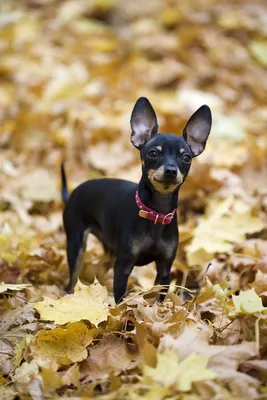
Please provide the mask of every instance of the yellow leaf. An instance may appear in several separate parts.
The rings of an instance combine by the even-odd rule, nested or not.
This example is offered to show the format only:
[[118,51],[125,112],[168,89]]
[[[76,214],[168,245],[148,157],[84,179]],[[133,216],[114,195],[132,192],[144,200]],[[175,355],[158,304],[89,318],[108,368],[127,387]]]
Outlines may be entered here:
[[3,282],[1,282],[0,285],[0,293],[6,292],[7,290],[11,290],[20,291],[24,289],[33,286],[30,284],[6,284]]
[[194,353],[189,355],[186,359],[179,363],[176,354],[171,350],[169,350],[164,353],[158,355],[158,361],[156,369],[144,365],[144,375],[152,378],[156,382],[165,386],[170,386],[175,385],[179,391],[187,391],[191,390],[193,382],[211,379],[216,377],[215,373],[207,368],[209,357],[197,355]]
[[176,371],[178,366],[178,358],[172,350],[167,351],[158,355],[157,365],[156,368],[152,368],[146,365],[143,366],[143,371],[144,375],[152,378],[156,382],[163,385],[168,386],[173,385],[177,380],[177,375]]
[[267,67],[267,41],[257,41],[259,42],[254,41],[250,43],[249,48],[250,51],[252,55],[257,62],[264,67]]
[[233,302],[235,307],[234,314],[244,313],[247,314],[251,314],[267,310],[267,308],[262,306],[262,300],[256,293],[254,287],[253,289],[246,291],[240,291],[240,293],[238,296],[234,295],[232,295]]
[[0,375],[0,386],[4,385],[6,380],[5,379],[1,373]]
[[79,280],[75,287],[74,294],[68,295],[56,300],[47,297],[46,296],[42,302],[34,303],[34,306],[39,313],[42,320],[46,320],[53,321],[57,324],[61,325],[70,322],[75,322],[83,320],[87,320],[96,326],[103,321],[106,321],[109,314],[108,301],[108,293],[106,287],[101,286],[96,279],[93,284],[89,286],[83,285]]
[[64,385],[63,384],[62,381],[62,377],[55,371],[51,368],[42,368],[42,370],[40,373],[41,376],[43,380],[43,384],[44,390],[54,390],[59,388]]
[[216,373],[208,369],[207,366],[209,360],[209,356],[201,356],[193,353],[180,363],[178,369],[179,374],[179,378],[177,382],[177,388],[182,391],[189,391],[192,387],[192,383],[204,380],[213,379],[217,376]]
[[98,330],[96,329],[90,329],[82,322],[71,323],[67,328],[57,328],[48,331],[44,330],[39,331],[36,337],[35,343],[31,347],[32,353],[39,364],[44,365],[51,364],[55,369],[61,365],[68,365],[74,362],[81,361],[87,357],[87,351],[86,347],[92,342]]
[[69,368],[66,372],[62,378],[62,380],[63,384],[68,386],[73,385],[76,387],[78,387],[80,386],[79,375],[79,368],[78,364],[75,364]]
[[17,367],[20,365],[24,357],[24,353],[25,353],[27,347],[31,341],[33,335],[29,334],[26,334],[21,341],[16,341],[16,342],[14,350],[14,355],[13,364]]
[[74,385],[75,387],[79,387],[80,386],[79,377],[79,368],[77,364],[75,364],[65,371],[64,375],[62,375],[62,372],[58,373],[54,369],[50,368],[42,368],[42,371],[40,372],[41,378],[42,376],[44,390],[48,391],[49,390],[54,390],[59,388],[65,385],[67,386]]
[[253,216],[249,205],[240,200],[236,200],[233,196],[222,201],[214,199],[210,201],[206,215],[200,219],[198,225],[195,230],[193,240],[186,248],[188,261],[190,265],[201,264],[210,260],[216,252],[227,252],[232,250],[234,243],[245,239],[246,234],[256,232],[262,230],[265,226],[263,221],[259,217]]

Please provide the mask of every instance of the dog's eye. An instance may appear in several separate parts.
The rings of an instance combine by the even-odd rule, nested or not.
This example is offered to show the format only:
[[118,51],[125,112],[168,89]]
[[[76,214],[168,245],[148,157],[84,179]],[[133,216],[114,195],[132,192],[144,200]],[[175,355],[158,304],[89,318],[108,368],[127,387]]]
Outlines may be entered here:
[[190,163],[191,162],[191,158],[188,154],[184,154],[183,157],[183,161],[186,163]]
[[158,153],[157,152],[156,150],[152,150],[148,152],[149,157],[154,158],[156,158]]

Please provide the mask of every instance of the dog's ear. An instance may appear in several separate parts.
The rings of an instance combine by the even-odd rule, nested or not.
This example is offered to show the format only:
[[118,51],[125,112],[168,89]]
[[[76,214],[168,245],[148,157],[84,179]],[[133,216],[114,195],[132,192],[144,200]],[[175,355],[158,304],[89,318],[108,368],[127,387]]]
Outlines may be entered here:
[[157,133],[158,129],[157,117],[153,108],[148,99],[144,97],[140,97],[137,101],[133,109],[130,122],[132,131],[131,136],[131,142],[136,148],[140,149],[151,137]]
[[212,121],[212,117],[210,108],[206,105],[203,105],[192,115],[186,124],[183,131],[183,137],[190,148],[194,158],[203,152],[211,129]]

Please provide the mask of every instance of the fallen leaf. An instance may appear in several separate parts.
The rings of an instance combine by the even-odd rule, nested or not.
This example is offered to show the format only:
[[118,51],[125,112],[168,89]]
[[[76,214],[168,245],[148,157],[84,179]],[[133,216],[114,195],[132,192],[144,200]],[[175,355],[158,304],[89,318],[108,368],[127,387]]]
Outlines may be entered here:
[[14,400],[15,396],[16,398],[17,392],[14,386],[15,385],[10,385],[8,386],[4,386],[0,387],[0,398],[3,400]]
[[46,297],[42,302],[34,303],[34,306],[39,313],[42,320],[46,320],[53,321],[57,324],[62,325],[69,322],[77,322],[83,320],[87,320],[97,326],[102,322],[107,320],[109,314],[108,303],[108,296],[107,289],[99,284],[97,280],[90,286],[83,285],[79,280],[74,289],[74,294],[65,296],[57,300]]
[[40,330],[36,336],[34,343],[30,346],[33,357],[41,366],[51,365],[51,367],[57,369],[62,365],[68,365],[76,362],[81,361],[87,357],[87,347],[93,340],[98,331],[97,329],[89,329],[83,322],[75,322],[67,326],[67,328],[57,328],[50,330]]
[[261,41],[254,41],[250,43],[249,48],[250,51],[252,55],[258,63],[265,67],[267,66],[267,42]]
[[20,291],[25,289],[26,288],[31,287],[31,285],[29,284],[7,284],[3,282],[1,283],[0,284],[0,293],[1,293],[5,292],[9,290]]
[[27,334],[27,332],[35,331],[36,327],[34,313],[34,309],[29,304],[23,307],[17,307],[17,309],[9,311],[1,315],[0,330],[0,366],[2,371],[6,374],[10,372],[13,367],[12,359],[14,351],[14,347],[18,341],[24,338]]
[[12,377],[12,381],[14,382],[16,390],[20,393],[24,394],[28,393],[32,396],[33,400],[39,400],[42,396],[42,386],[41,388],[42,379],[39,373],[39,368],[36,361],[34,359],[29,363],[24,361],[21,366],[15,370],[15,372]]
[[256,293],[254,287],[253,289],[243,292],[245,291],[240,291],[239,295],[232,295],[233,302],[235,307],[231,315],[244,314],[252,314],[264,311],[267,311],[267,308],[262,306],[262,300]]
[[78,364],[74,364],[68,369],[62,377],[62,380],[63,384],[68,386],[73,385],[78,388],[80,387],[80,383],[79,378],[80,374],[79,370],[79,366]]
[[186,248],[188,261],[190,265],[201,264],[211,260],[212,256],[217,252],[228,252],[232,250],[234,243],[244,240],[246,234],[257,232],[263,229],[265,225],[263,221],[258,217],[252,215],[252,211],[248,205],[242,200],[237,201],[235,198],[231,197],[222,201],[214,199],[210,200],[207,212],[205,216],[199,220],[199,222],[194,232],[194,236],[192,241]]
[[120,374],[121,372],[130,370],[136,367],[140,361],[140,356],[138,350],[130,351],[125,341],[113,335],[109,335],[102,340],[100,344],[94,347],[90,348],[88,360],[83,361],[82,368],[82,373],[86,376],[86,380],[105,379],[111,372],[116,375]]
[[152,378],[156,382],[166,386],[175,385],[178,390],[186,392],[192,389],[192,384],[199,381],[213,379],[217,376],[213,371],[208,369],[207,365],[209,361],[209,357],[205,356],[200,356],[193,353],[189,355],[186,359],[178,363],[177,355],[171,350],[170,350],[158,355],[158,360],[156,368],[152,368],[148,366],[144,365],[144,375]]
[[183,360],[190,356],[190,354],[195,353],[200,355],[209,357],[209,366],[217,375],[216,379],[223,382],[228,382],[235,390],[241,396],[248,392],[255,393],[254,387],[256,386],[258,381],[252,377],[238,371],[242,362],[249,360],[257,355],[256,345],[255,342],[244,342],[234,345],[209,345],[210,336],[212,332],[206,327],[200,325],[197,330],[197,327],[188,328],[177,338],[175,339],[169,335],[165,335],[160,342],[159,351],[163,351],[165,352],[172,349],[179,358],[179,359]]
[[42,385],[43,387],[46,392],[49,390],[55,390],[63,386],[62,377],[52,368],[47,368],[43,367],[40,373],[40,375],[42,378]]

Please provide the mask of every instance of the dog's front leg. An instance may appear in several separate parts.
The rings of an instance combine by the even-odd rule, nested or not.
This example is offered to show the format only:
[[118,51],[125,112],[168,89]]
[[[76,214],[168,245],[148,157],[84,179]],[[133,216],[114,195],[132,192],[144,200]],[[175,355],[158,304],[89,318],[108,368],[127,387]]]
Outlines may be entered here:
[[163,287],[160,294],[159,293],[158,299],[161,303],[163,301],[168,291],[170,283],[170,272],[174,257],[168,260],[164,259],[156,260],[157,274],[154,285],[162,285]]
[[115,302],[118,303],[121,301],[126,292],[128,279],[133,269],[135,262],[136,261],[131,258],[127,257],[118,257],[115,263],[114,268],[114,278],[113,287]]

